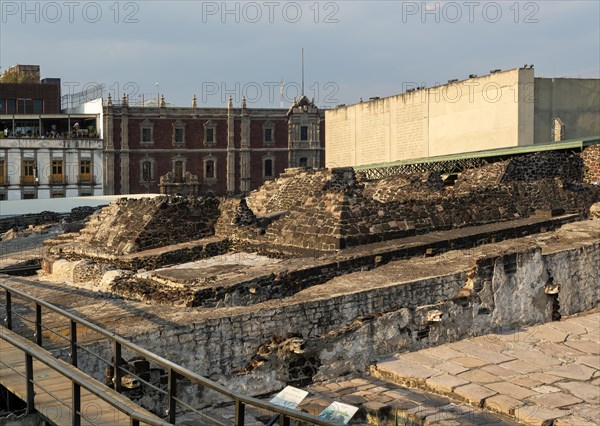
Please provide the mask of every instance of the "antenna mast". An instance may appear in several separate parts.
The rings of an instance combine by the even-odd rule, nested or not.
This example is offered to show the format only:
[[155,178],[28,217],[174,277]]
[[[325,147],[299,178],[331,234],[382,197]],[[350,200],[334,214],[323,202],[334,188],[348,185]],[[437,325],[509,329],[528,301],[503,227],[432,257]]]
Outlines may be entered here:
[[302,48],[302,91],[301,96],[304,96],[305,88],[304,68],[304,48]]
[[285,84],[282,78],[280,81],[280,108],[284,108],[284,86]]

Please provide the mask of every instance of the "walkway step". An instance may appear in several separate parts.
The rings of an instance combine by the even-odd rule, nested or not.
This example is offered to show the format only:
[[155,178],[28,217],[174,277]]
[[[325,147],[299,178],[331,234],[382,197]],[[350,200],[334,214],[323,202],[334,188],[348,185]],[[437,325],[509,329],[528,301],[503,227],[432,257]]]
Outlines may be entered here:
[[504,419],[494,414],[485,412],[478,408],[458,404],[445,397],[407,388],[370,376],[364,376],[355,378],[315,384],[306,389],[311,393],[298,408],[313,414],[318,414],[333,401],[338,401],[359,407],[359,410],[352,419],[351,424],[356,425],[364,424],[373,425],[433,425],[437,426],[498,425],[512,426],[518,424],[510,419]]

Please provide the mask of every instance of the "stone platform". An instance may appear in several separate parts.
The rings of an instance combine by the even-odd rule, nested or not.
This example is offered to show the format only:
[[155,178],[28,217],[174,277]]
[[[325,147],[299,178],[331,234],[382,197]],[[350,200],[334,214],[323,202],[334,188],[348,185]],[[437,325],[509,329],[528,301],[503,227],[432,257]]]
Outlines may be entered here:
[[[561,321],[478,337],[415,352],[398,355],[388,360],[377,363],[371,367],[372,375],[385,381],[443,396],[455,402],[504,415],[524,424],[545,426],[550,425],[590,426],[600,424],[600,310]],[[339,391],[349,384],[337,382],[337,386],[328,384],[329,394],[344,398],[346,394]],[[372,400],[389,405],[396,400],[390,398],[390,393],[383,390]],[[429,423],[449,425],[465,423],[454,423],[447,415],[447,421]]]

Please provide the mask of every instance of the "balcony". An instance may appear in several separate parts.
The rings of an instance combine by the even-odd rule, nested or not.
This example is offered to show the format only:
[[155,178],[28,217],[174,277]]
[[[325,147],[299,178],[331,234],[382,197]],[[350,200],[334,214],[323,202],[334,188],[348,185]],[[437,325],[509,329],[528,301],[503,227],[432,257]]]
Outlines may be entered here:
[[38,184],[38,180],[32,175],[24,175],[23,177],[22,175],[20,181],[21,185],[36,185]]
[[78,184],[83,185],[94,185],[96,184],[95,179],[95,177],[90,174],[80,174],[78,178]]
[[66,176],[58,174],[54,175],[50,175],[49,178],[49,184],[52,185],[65,185],[67,184],[67,180]]

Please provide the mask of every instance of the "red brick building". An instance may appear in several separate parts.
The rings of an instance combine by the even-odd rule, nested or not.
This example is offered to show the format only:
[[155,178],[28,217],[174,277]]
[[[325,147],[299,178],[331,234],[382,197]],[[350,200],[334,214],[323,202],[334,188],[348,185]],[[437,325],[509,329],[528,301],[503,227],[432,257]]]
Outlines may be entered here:
[[229,193],[243,193],[257,188],[267,180],[274,179],[287,168],[303,166],[318,168],[324,166],[324,118],[314,103],[303,97],[289,109],[248,109],[244,99],[240,108],[234,108],[231,98],[227,108],[198,108],[194,97],[191,108],[167,107],[162,97],[159,107],[130,107],[125,97],[118,106],[109,99],[104,109],[105,158],[104,162],[105,190],[107,194],[152,193],[182,194],[212,192],[218,195]]

